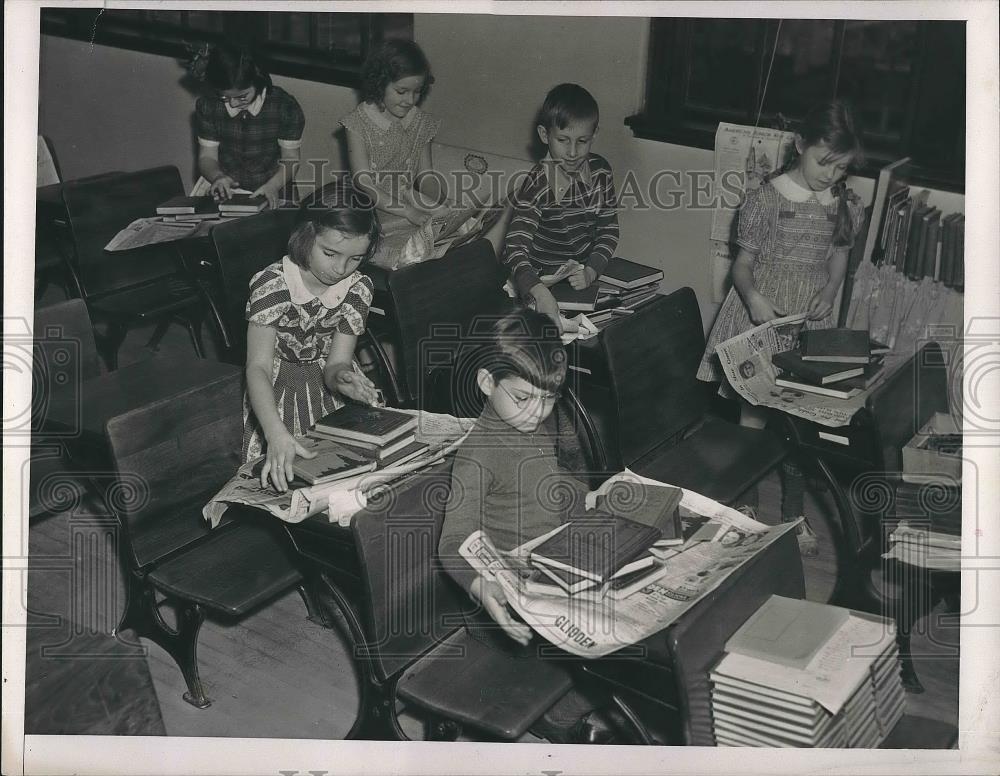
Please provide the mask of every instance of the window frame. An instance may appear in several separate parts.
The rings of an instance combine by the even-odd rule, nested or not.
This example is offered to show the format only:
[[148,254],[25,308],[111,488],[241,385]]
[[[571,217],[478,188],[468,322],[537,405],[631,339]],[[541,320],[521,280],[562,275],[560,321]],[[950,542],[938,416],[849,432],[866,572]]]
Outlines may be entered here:
[[[765,57],[769,56],[775,40],[778,19],[740,19],[755,24],[756,42],[754,51],[758,64],[754,93],[743,109],[710,109],[703,112],[691,111],[684,103],[683,91],[690,76],[690,49],[694,22],[711,21],[706,19],[657,17],[650,20],[648,62],[643,107],[640,112],[627,117],[624,122],[638,138],[713,150],[718,122],[754,125],[764,83]],[[924,87],[931,57],[928,20],[915,20],[918,25],[918,53],[913,63],[914,73],[907,100],[905,121],[898,140],[866,132],[866,161],[856,173],[868,177],[876,177],[883,166],[899,158],[912,154],[915,146],[928,140],[914,136],[915,127],[931,108],[926,103]],[[911,182],[953,192],[964,192],[964,133],[960,136],[951,152],[955,158],[954,167],[949,169],[925,167],[916,162],[911,167]],[[845,28],[850,19],[826,20],[834,23],[829,96],[835,96],[839,80]],[[764,111],[760,117],[760,126],[794,130],[794,121],[788,126],[778,114]]]
[[[413,14],[357,13],[351,15],[361,17],[361,42],[359,55],[333,55],[328,51],[286,42],[266,40],[268,13],[304,14],[313,15],[332,12],[284,11],[207,11],[220,14],[223,21],[223,31],[219,32],[179,26],[166,21],[121,19],[109,16],[115,10],[105,11],[101,22],[94,24],[102,8],[42,8],[40,26],[42,34],[85,41],[101,45],[173,57],[184,60],[190,56],[190,46],[227,41],[245,41],[252,46],[271,74],[356,88],[360,85],[360,71],[367,54],[385,39],[385,29],[405,29],[408,38],[413,37]],[[177,11],[185,23],[190,9]]]

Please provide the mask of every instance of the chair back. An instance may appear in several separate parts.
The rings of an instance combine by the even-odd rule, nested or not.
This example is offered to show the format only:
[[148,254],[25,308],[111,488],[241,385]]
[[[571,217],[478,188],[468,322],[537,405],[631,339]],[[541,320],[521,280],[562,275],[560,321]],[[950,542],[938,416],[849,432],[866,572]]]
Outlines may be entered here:
[[418,402],[423,392],[423,381],[429,370],[443,362],[429,363],[428,359],[431,349],[443,360],[449,348],[457,348],[470,334],[473,323],[478,316],[495,316],[511,306],[510,299],[502,289],[504,275],[488,240],[480,239],[449,252],[442,258],[405,267],[389,274],[389,287],[398,331],[399,361],[402,366],[402,389],[408,400]]
[[902,472],[902,449],[935,412],[949,413],[948,378],[948,366],[940,345],[935,342],[929,342],[874,389],[865,406],[874,430],[874,449],[872,453],[872,463],[887,472]]
[[108,494],[107,501],[125,527],[133,555],[132,561],[141,569],[206,536],[209,532],[200,509],[235,472],[239,465],[242,436],[242,376],[234,371],[165,399],[151,403],[113,418],[107,422],[106,433],[119,482]]
[[276,210],[220,224],[213,228],[211,234],[218,263],[221,297],[220,311],[232,346],[225,360],[241,364],[246,362],[246,307],[249,296],[249,284],[255,274],[285,256],[296,210]]
[[84,292],[88,297],[105,295],[174,274],[178,271],[175,247],[170,242],[124,251],[107,252],[103,248],[119,231],[138,218],[155,216],[157,206],[170,198],[184,193],[180,176],[175,166],[163,166],[139,171],[66,182],[63,193],[72,236],[76,266]]
[[[433,646],[463,625],[462,612],[473,609],[474,605],[466,596],[458,594],[458,587],[449,579],[436,553],[451,483],[451,466],[449,462],[417,474],[409,480],[371,501],[366,509],[352,517],[352,529],[367,605],[365,613],[366,644],[361,646],[379,678],[383,680],[396,674]],[[466,562],[461,559],[447,559],[447,563]]]
[[600,341],[607,363],[611,389],[612,417],[609,424],[608,462],[611,467],[628,466],[665,442],[676,439],[702,417],[707,404],[707,392],[695,376],[705,348],[705,339],[698,305],[693,289],[685,287],[643,305],[633,314],[601,330]]

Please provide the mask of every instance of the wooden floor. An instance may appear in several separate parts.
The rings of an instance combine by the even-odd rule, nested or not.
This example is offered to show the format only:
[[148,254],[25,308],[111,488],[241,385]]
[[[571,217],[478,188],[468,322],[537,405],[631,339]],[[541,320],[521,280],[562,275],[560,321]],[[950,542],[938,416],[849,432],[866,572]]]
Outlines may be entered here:
[[[308,621],[300,598],[293,592],[238,623],[207,621],[202,629],[198,654],[202,680],[213,705],[201,711],[181,700],[185,685],[175,664],[158,646],[143,641],[165,732],[171,736],[219,736],[341,739],[352,725],[359,693],[353,663],[340,634]],[[101,538],[114,535],[108,523],[94,522],[95,505],[84,503],[76,510],[47,517],[31,525],[29,536],[31,563],[26,604],[38,629],[28,641],[36,650],[55,629],[43,630],[51,615],[72,616],[83,634],[111,634],[124,601],[122,576],[114,557]],[[958,691],[957,629],[935,626],[931,633],[915,632],[913,649],[926,693],[907,697],[907,712],[957,725]],[[804,561],[808,599],[825,601],[835,584],[832,545],[819,520],[813,520],[822,540],[820,557]],[[760,488],[760,519],[768,523],[776,520],[779,488],[774,476]],[[143,332],[135,332],[123,350],[122,363],[152,355],[143,349]],[[190,348],[185,332],[176,326],[161,348]],[[29,699],[34,706],[74,704],[74,697],[52,697]],[[89,732],[126,732],[113,725],[128,709],[109,709],[109,730]],[[403,728],[413,737],[420,737],[419,721],[407,718]],[[152,722],[148,731],[128,729],[129,733],[153,735],[161,733]],[[810,514],[827,507],[810,499]]]

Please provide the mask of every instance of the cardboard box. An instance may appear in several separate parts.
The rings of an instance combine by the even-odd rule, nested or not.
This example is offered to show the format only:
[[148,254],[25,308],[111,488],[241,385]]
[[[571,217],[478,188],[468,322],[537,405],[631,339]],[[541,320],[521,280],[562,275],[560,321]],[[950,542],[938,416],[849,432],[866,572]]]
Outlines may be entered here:
[[962,475],[962,456],[961,445],[956,451],[951,443],[940,445],[945,449],[935,449],[949,435],[961,435],[961,430],[950,415],[936,412],[932,417],[902,449],[903,472],[902,479],[907,482],[916,483],[930,482],[939,479],[951,479],[960,483]]

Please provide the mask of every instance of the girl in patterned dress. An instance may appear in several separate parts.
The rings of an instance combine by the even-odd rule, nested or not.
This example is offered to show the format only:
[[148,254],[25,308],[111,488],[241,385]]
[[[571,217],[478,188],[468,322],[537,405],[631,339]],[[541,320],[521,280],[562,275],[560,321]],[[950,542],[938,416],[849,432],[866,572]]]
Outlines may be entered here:
[[220,44],[197,53],[190,67],[195,77],[204,81],[213,93],[198,98],[195,114],[199,150],[198,167],[204,182],[195,188],[195,193],[210,193],[218,200],[228,200],[238,188],[266,198],[270,207],[277,207],[280,198],[294,199],[292,187],[299,159],[305,119],[302,110],[294,97],[272,83],[269,74],[245,49]]
[[286,491],[295,456],[314,457],[294,439],[307,431],[318,419],[344,405],[343,397],[371,405],[378,399],[375,387],[353,360],[357,337],[364,332],[373,290],[371,280],[358,269],[375,253],[379,232],[378,219],[372,209],[344,208],[306,212],[289,239],[287,256],[256,274],[251,280],[247,314],[247,393],[244,403],[243,461],[267,455],[261,473],[261,485],[267,487],[269,477],[276,490]]
[[[719,393],[731,397],[736,394],[725,382],[715,349],[717,344],[766,321],[796,313],[807,313],[806,328],[830,328],[836,326],[833,304],[844,280],[850,248],[863,223],[863,206],[858,197],[844,187],[843,179],[849,166],[861,159],[862,149],[851,111],[844,103],[837,101],[817,107],[806,116],[793,144],[797,153],[785,170],[748,194],[739,214],[737,237],[738,253],[732,269],[733,286],[720,308],[697,375],[701,380],[722,382]],[[803,516],[803,478],[796,464],[789,462],[783,468],[784,477],[782,519],[788,521]],[[766,411],[741,400],[741,425],[760,428],[766,422]],[[815,535],[805,520],[800,528],[799,543],[804,555],[815,555],[818,551]]]
[[[437,257],[443,250],[435,248],[434,222],[444,222],[452,213],[452,205],[447,202],[446,180],[433,172],[431,142],[439,130],[440,122],[419,108],[434,81],[427,59],[416,43],[396,40],[386,42],[369,57],[362,70],[361,104],[339,122],[346,128],[349,159],[355,187],[372,197],[380,216],[384,238],[373,263],[390,270],[406,264]],[[482,225],[480,216],[466,219],[454,234],[463,234]],[[502,243],[501,226],[495,225],[484,234],[496,247]]]

